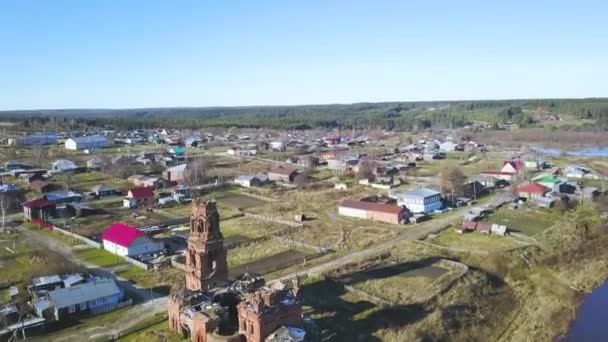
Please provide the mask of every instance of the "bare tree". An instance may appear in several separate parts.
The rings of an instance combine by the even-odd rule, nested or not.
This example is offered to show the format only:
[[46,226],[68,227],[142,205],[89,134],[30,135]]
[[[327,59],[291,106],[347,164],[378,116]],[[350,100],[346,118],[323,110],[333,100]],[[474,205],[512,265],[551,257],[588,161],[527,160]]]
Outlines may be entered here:
[[8,211],[10,204],[6,194],[0,194],[0,203],[1,227],[0,231],[4,233],[6,226],[6,212]]
[[452,201],[456,195],[461,195],[463,191],[466,177],[458,168],[450,168],[440,173],[440,180],[442,191],[451,193]]
[[32,159],[35,165],[38,166],[42,165],[43,161],[47,159],[48,155],[48,149],[47,149],[40,145],[35,145],[32,149]]
[[192,185],[199,185],[204,183],[208,181],[209,179],[208,171],[213,167],[213,161],[209,159],[205,158],[197,158],[189,161],[184,172],[184,179],[187,184]]

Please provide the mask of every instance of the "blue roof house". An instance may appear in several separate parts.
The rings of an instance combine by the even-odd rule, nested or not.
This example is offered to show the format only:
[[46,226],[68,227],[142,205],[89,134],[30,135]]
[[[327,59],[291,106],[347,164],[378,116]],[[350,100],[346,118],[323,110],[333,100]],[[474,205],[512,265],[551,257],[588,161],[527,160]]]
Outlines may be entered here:
[[443,206],[440,192],[430,189],[422,187],[400,192],[395,192],[393,195],[397,200],[399,206],[405,205],[412,213],[429,213],[439,209]]

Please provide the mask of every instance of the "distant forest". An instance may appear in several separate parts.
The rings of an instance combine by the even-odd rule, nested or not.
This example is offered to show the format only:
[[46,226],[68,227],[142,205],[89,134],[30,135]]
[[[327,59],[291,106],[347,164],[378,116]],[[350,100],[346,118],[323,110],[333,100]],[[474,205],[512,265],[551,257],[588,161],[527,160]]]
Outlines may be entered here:
[[432,128],[456,128],[479,122],[490,124],[512,123],[524,127],[531,127],[546,119],[565,118],[569,120],[594,119],[594,126],[608,126],[608,98],[594,98],[590,99],[558,99],[470,101],[416,102],[396,102],[285,106],[219,107],[185,108],[152,108],[119,110],[99,109],[89,109],[10,111],[0,112],[2,120],[19,121],[26,127],[42,127],[49,121],[69,121],[71,125],[82,126],[111,127],[127,129],[165,127],[194,129],[216,127],[294,129],[333,128],[356,129],[375,128],[394,130],[422,130]]

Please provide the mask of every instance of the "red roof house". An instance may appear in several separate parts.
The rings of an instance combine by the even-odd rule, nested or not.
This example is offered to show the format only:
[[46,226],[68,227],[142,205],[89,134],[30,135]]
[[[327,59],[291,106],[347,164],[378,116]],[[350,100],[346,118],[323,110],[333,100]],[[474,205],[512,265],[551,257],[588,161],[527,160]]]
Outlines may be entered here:
[[501,170],[502,172],[506,172],[519,174],[525,167],[525,162],[521,160],[517,159],[513,159],[515,160],[505,160],[503,163],[503,167]]
[[139,207],[143,205],[147,205],[148,206],[156,204],[156,198],[153,189],[149,187],[139,187],[129,190],[129,191],[123,202],[123,206],[129,208],[135,208]]
[[348,199],[344,199],[339,206],[338,210],[340,215],[361,218],[384,222],[394,224],[398,224],[407,220],[411,216],[411,212],[404,206],[391,205],[382,203],[360,201],[356,201]]
[[543,197],[546,193],[550,191],[549,189],[539,184],[535,183],[530,183],[530,184],[523,186],[517,188],[517,193],[518,193],[520,197],[527,198],[538,198]]
[[115,223],[108,228],[101,237],[105,249],[112,253],[124,256],[134,256],[144,254],[156,253],[164,249],[162,241],[156,241],[137,228],[121,223]]
[[27,220],[38,219],[43,221],[51,217],[55,213],[56,209],[56,204],[54,201],[50,201],[43,198],[40,198],[22,203],[21,205],[23,208],[24,214],[24,218]]

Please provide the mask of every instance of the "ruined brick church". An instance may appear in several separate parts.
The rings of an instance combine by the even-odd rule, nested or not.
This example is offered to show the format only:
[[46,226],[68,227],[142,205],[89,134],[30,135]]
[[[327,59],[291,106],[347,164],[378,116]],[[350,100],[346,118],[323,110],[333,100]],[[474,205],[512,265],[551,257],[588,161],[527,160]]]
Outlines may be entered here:
[[195,342],[244,342],[305,341],[305,331],[301,328],[303,323],[301,306],[298,299],[299,286],[296,280],[292,289],[287,289],[283,283],[266,284],[262,277],[245,273],[230,283],[228,276],[227,254],[219,225],[219,215],[215,202],[199,200],[193,203],[185,265],[185,286],[171,293],[168,306],[168,314],[170,329]]

